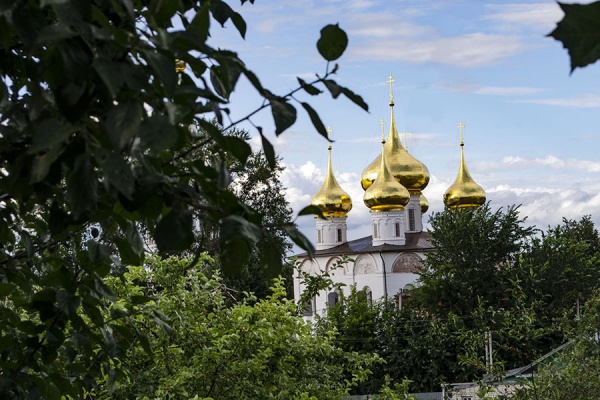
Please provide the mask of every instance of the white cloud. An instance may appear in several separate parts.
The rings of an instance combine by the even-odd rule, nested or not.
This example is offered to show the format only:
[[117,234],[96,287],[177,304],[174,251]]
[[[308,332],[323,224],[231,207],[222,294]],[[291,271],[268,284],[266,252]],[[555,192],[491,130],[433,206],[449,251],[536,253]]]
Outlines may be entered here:
[[487,86],[474,83],[464,83],[462,84],[444,84],[443,87],[452,92],[499,96],[520,96],[536,94],[544,91],[546,89],[531,87],[507,86]]
[[600,162],[587,160],[572,159],[562,159],[553,155],[548,155],[544,157],[530,158],[515,156],[507,156],[503,158],[498,162],[479,162],[474,164],[476,169],[481,173],[506,168],[521,169],[527,167],[531,168],[541,166],[555,169],[574,170],[580,170],[591,173],[596,172],[600,172]]
[[492,35],[481,33],[474,33],[454,37],[412,40],[400,37],[361,44],[349,50],[349,57],[353,59],[368,59],[392,61],[403,61],[413,63],[436,63],[466,68],[490,65],[500,60],[517,54],[524,50],[525,46],[517,36]]
[[565,107],[572,108],[600,108],[600,95],[596,94],[587,94],[579,97],[571,98],[551,98],[533,99],[515,100],[515,102],[522,103],[526,103],[546,105]]
[[536,3],[534,4],[508,4],[486,5],[487,14],[483,16],[483,19],[499,23],[501,27],[513,31],[518,28],[525,29],[530,29],[544,32],[544,34],[549,32],[562,17],[563,13],[557,3]]

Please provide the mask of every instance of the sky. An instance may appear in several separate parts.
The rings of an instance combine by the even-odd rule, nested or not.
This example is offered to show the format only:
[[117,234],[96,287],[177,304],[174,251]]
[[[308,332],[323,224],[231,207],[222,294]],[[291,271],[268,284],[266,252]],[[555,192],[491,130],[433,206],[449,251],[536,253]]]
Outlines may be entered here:
[[[244,41],[230,23],[223,30],[213,26],[212,45],[236,50],[249,68],[258,75],[263,85],[276,94],[283,95],[298,87],[296,76],[309,81],[326,70],[327,64],[319,55],[316,45],[321,27],[336,23],[349,35],[349,43],[333,79],[361,96],[370,107],[367,113],[344,97],[333,100],[327,92],[315,98],[305,93],[295,96],[298,101],[308,101],[319,113],[325,125],[331,127],[333,169],[339,183],[352,199],[353,208],[348,215],[348,239],[370,235],[370,215],[362,200],[361,173],[379,154],[381,132],[380,119],[384,119],[386,136],[390,119],[388,75],[394,76],[395,120],[400,133],[407,132],[407,151],[428,167],[432,179],[424,192],[431,206],[423,218],[425,226],[431,213],[443,211],[442,195],[456,178],[460,157],[458,124],[463,121],[466,163],[474,180],[483,187],[493,210],[511,205],[520,205],[520,213],[527,223],[544,230],[561,222],[562,218],[577,219],[587,214],[600,227],[600,63],[572,72],[567,52],[557,40],[547,37],[564,14],[555,1],[547,1],[373,0],[266,1],[256,0],[256,4],[232,5],[249,24]],[[252,134],[257,132],[253,125],[261,126],[274,145],[286,168],[281,177],[289,203],[296,212],[308,204],[323,182],[327,166],[327,142],[316,131],[299,103],[293,103],[298,110],[298,120],[292,128],[275,138],[271,114],[267,109],[252,117],[252,123],[240,125]],[[240,81],[231,100],[231,119],[237,120],[260,106],[261,100],[246,81]],[[315,224],[312,216],[297,219],[300,229],[315,242]],[[260,140],[255,137],[252,144],[260,147]]]

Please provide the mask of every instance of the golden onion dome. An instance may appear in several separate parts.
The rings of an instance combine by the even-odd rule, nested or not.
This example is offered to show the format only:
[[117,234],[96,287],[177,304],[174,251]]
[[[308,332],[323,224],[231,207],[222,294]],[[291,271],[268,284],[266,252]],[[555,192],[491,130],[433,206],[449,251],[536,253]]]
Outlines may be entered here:
[[352,209],[352,202],[350,196],[341,187],[338,183],[334,175],[332,166],[331,153],[332,146],[328,146],[329,155],[327,172],[324,183],[319,191],[312,197],[311,204],[318,207],[322,212],[325,217],[341,217],[346,216],[348,212]]
[[420,197],[419,201],[421,210],[421,213],[424,214],[428,211],[429,207],[429,203],[427,199],[422,192],[421,194],[420,192]]
[[471,177],[466,164],[464,156],[464,145],[462,133],[462,129],[464,126],[461,121],[459,125],[461,132],[460,136],[461,158],[458,174],[454,182],[447,190],[444,194],[443,200],[445,205],[451,209],[479,207],[485,203],[486,199],[485,191]]
[[[402,146],[396,127],[394,115],[394,105],[391,84],[394,80],[390,75],[390,95],[391,121],[388,139],[384,149],[387,160],[389,170],[396,180],[400,183],[411,193],[420,193],[427,185],[430,179],[430,175],[426,166],[415,158]],[[366,167],[361,176],[361,185],[365,191],[376,179],[381,161],[381,154],[373,162]]]
[[366,190],[364,194],[363,201],[367,207],[374,211],[381,211],[402,210],[408,203],[410,199],[410,194],[407,189],[398,182],[390,172],[386,162],[385,147],[385,141],[382,140],[382,155],[380,158],[380,164],[376,179]]

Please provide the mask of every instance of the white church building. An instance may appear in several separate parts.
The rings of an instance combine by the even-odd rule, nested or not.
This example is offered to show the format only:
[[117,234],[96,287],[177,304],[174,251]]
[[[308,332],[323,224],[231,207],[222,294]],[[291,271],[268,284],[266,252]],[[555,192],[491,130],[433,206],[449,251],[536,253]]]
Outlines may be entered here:
[[[435,251],[431,243],[429,233],[423,229],[423,216],[429,205],[422,192],[429,182],[430,176],[427,167],[415,158],[402,146],[395,123],[392,84],[393,80],[390,75],[390,127],[387,141],[382,137],[382,152],[362,173],[361,184],[364,191],[363,201],[370,210],[372,235],[349,241],[347,235],[347,217],[352,208],[352,201],[347,193],[340,187],[333,173],[331,152],[333,147],[328,147],[329,155],[327,173],[322,187],[313,197],[311,203],[319,208],[325,218],[316,217],[316,254],[311,260],[306,253],[297,255],[300,269],[304,274],[317,274],[327,272],[334,283],[342,283],[348,287],[356,285],[357,289],[365,291],[368,299],[393,298],[399,308],[416,283],[419,269],[428,253]],[[444,194],[444,204],[451,209],[480,206],[486,201],[485,192],[471,177],[465,164],[461,122],[461,160],[456,180]],[[319,293],[306,307],[304,315],[308,318],[324,312],[329,305],[339,301],[339,293],[332,291]],[[298,273],[294,280],[295,299],[299,299],[303,291],[302,274]]]

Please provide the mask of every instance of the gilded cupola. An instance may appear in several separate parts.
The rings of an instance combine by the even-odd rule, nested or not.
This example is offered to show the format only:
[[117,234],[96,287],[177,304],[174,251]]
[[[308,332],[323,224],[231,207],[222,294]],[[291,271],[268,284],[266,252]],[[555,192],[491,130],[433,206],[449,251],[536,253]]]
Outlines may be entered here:
[[469,172],[465,161],[464,152],[464,144],[462,130],[464,126],[462,122],[459,123],[460,135],[461,159],[458,174],[454,182],[445,193],[443,199],[446,206],[452,209],[462,208],[479,207],[485,203],[486,197],[484,190],[474,181]]
[[421,194],[420,192],[419,205],[420,203],[421,213],[424,214],[428,211],[429,207],[429,203],[427,199],[422,192]]
[[[311,204],[318,207],[322,212],[325,217],[344,217],[352,208],[352,202],[350,197],[347,192],[344,191],[338,183],[333,173],[331,152],[333,147],[329,144],[328,149],[328,167],[324,183],[319,191],[312,197]],[[331,132],[330,127],[327,132]]]
[[[389,170],[396,180],[404,186],[411,193],[419,193],[429,184],[430,175],[426,166],[411,155],[408,152],[402,145],[396,127],[394,113],[394,105],[392,89],[392,84],[394,81],[391,74],[387,82],[390,84],[390,99],[391,119],[389,135],[384,150]],[[381,161],[381,154],[373,162],[366,167],[361,176],[361,184],[364,190],[367,190],[376,179]]]
[[385,152],[385,140],[382,140],[382,153],[380,159],[380,163],[375,180],[365,191],[363,199],[365,205],[373,211],[381,211],[402,210],[408,203],[410,199],[410,194],[407,189],[398,182],[390,172],[386,161],[387,159]]

